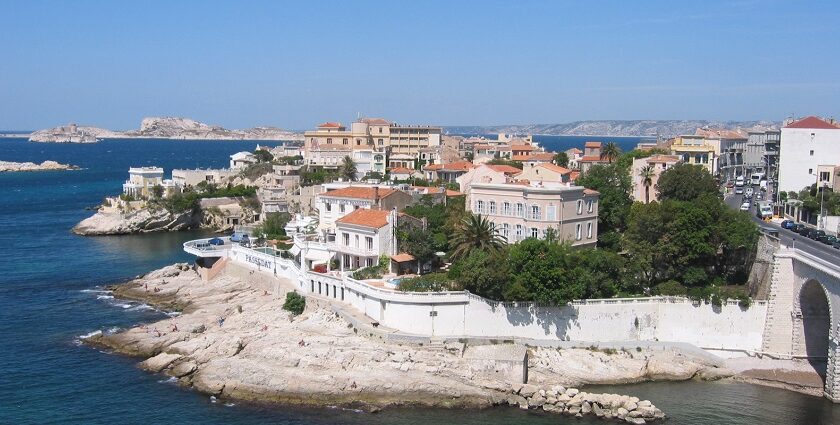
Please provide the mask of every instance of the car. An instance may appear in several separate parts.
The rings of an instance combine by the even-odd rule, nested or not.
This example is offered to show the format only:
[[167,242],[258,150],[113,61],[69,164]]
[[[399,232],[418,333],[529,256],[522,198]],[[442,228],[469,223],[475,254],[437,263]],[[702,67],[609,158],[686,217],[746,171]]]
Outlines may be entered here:
[[805,226],[806,225],[799,223],[797,223],[788,229],[796,233],[800,233]]
[[787,229],[789,228],[788,226],[794,223],[790,220],[786,220],[788,219],[784,220],[780,223],[780,227],[783,229]]
[[819,238],[827,234],[822,230],[811,229],[807,234],[806,236],[811,239],[814,240],[819,240]]
[[751,187],[747,187],[744,192],[746,196],[750,196],[751,197],[753,193],[753,188]]
[[807,236],[810,232],[812,229],[803,225],[799,228],[798,227],[797,233],[803,236]]
[[[787,222],[784,227],[785,229],[792,230],[793,228],[796,224],[793,220],[786,220]],[[784,225],[784,222],[783,223]]]
[[744,193],[744,191],[743,187],[736,187],[735,190],[735,194],[737,194],[739,195]]
[[748,202],[743,202],[740,207],[740,211],[748,211],[750,208],[750,203]]
[[818,241],[822,242],[824,244],[828,245],[832,245],[837,241],[837,237],[836,237],[832,235],[822,235],[824,236],[819,237]]
[[832,245],[832,247],[836,249],[840,249],[840,239],[837,239]]

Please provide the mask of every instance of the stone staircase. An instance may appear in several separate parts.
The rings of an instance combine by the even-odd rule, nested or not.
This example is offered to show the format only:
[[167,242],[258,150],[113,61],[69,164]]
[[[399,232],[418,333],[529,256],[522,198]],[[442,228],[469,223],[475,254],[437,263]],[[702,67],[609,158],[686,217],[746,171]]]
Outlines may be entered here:
[[428,345],[428,349],[435,351],[445,352],[446,350],[445,344],[443,339],[437,338],[432,337]]
[[782,259],[775,257],[773,261],[769,295],[763,338],[762,350],[766,353],[772,353],[784,358],[790,358],[793,348],[793,319],[792,315],[793,307],[793,284],[792,265],[782,262],[790,262],[790,259]]

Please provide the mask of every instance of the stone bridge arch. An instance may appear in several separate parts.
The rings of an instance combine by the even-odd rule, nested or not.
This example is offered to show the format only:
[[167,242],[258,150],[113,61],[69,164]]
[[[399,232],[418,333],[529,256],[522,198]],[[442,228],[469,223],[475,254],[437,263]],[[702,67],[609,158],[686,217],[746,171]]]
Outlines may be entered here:
[[825,379],[829,354],[830,332],[832,328],[832,306],[825,286],[816,279],[808,279],[801,287],[797,295],[794,299],[793,355],[807,359],[818,373]]

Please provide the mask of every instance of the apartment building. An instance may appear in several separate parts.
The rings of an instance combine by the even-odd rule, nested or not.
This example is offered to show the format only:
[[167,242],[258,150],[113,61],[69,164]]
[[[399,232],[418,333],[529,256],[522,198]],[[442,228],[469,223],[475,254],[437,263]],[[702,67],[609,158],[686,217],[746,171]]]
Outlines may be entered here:
[[602,146],[602,142],[596,141],[590,141],[585,143],[583,155],[576,161],[582,173],[586,173],[592,165],[601,164],[607,164],[608,160],[601,158]]
[[[654,155],[650,157],[634,159],[631,170],[631,177],[633,188],[632,194],[634,201],[644,203],[658,201],[658,194],[656,187],[660,174],[680,162],[681,158],[676,155]],[[642,170],[646,167],[650,167],[653,174],[651,178],[651,183],[648,187],[644,183],[644,179],[642,176]]]
[[572,170],[547,162],[545,163],[538,163],[524,166],[522,171],[516,176],[517,180],[523,181],[527,181],[531,183],[540,182],[546,183],[550,182],[555,183],[567,183],[571,181]]
[[375,186],[349,186],[342,188],[329,190],[317,196],[316,207],[319,213],[319,231],[328,236],[328,241],[335,232],[335,224],[338,219],[357,209],[377,209],[386,211],[394,209],[401,210],[414,202],[411,195],[405,192],[391,188]]
[[473,213],[485,216],[494,223],[499,233],[511,244],[527,238],[544,238],[549,227],[555,229],[560,240],[570,242],[573,246],[594,247],[597,242],[597,228],[599,192],[565,183],[473,183],[470,188],[470,200],[466,208]]
[[805,187],[818,182],[817,170],[819,165],[827,165],[840,164],[840,125],[832,119],[827,120],[813,116],[802,119],[787,121],[781,130],[778,174],[780,191],[800,191]]
[[719,139],[708,139],[704,136],[700,135],[683,135],[675,138],[671,146],[671,154],[679,156],[682,161],[689,164],[701,165],[705,168],[713,175],[718,174],[719,156],[720,148]]
[[419,158],[420,150],[441,145],[442,128],[431,126],[420,126],[402,125],[379,118],[365,118],[352,123],[349,130],[339,122],[326,122],[321,124],[314,130],[305,132],[304,156],[308,156],[309,152],[314,149],[335,146],[342,146],[352,150],[359,149],[372,149],[378,151],[387,151],[393,154],[407,154]]
[[160,186],[163,190],[162,196],[166,197],[178,191],[178,188],[172,180],[163,180],[164,172],[162,167],[131,167],[129,170],[129,179],[123,183],[123,193],[134,198],[149,198],[153,196],[153,187]]

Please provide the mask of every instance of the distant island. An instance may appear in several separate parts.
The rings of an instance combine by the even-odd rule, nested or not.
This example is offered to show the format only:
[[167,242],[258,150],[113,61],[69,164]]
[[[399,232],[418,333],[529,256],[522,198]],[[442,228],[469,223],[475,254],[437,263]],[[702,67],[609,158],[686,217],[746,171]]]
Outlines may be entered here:
[[39,164],[32,162],[20,162],[0,161],[0,172],[10,172],[33,171],[73,170],[79,170],[78,166],[66,164],[62,164],[55,161],[47,160]]
[[759,129],[778,128],[781,123],[770,121],[720,121],[698,120],[601,120],[599,121],[579,121],[563,124],[535,124],[513,125],[479,126],[450,126],[444,127],[445,131],[451,134],[493,134],[500,133],[581,136],[670,137],[684,134],[694,134],[696,129],[706,127],[728,129]]
[[273,127],[257,127],[243,130],[227,129],[220,126],[210,125],[187,118],[169,117],[148,117],[143,119],[139,130],[117,131],[89,126],[80,126],[72,123],[65,126],[35,131],[29,135],[29,141],[34,142],[57,143],[94,143],[102,139],[131,138],[145,138],[199,140],[271,140],[302,141],[304,137],[300,134]]

